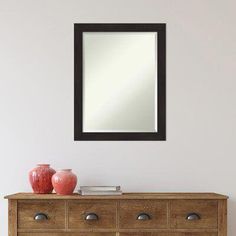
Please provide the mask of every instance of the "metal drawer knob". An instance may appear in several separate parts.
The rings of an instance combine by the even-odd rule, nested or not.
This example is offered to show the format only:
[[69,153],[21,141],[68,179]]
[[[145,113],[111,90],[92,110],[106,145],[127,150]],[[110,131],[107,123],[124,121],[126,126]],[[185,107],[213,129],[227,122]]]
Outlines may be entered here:
[[188,215],[187,213],[186,220],[192,221],[196,220],[200,220],[201,218],[199,214],[195,213],[189,213]]
[[85,220],[89,221],[98,220],[99,218],[97,214],[93,213],[90,213],[85,216]]
[[36,213],[34,217],[34,220],[37,221],[41,221],[48,220],[48,216],[44,213]]
[[137,220],[143,220],[141,221],[150,220],[151,219],[150,215],[146,213],[141,213],[137,216]]

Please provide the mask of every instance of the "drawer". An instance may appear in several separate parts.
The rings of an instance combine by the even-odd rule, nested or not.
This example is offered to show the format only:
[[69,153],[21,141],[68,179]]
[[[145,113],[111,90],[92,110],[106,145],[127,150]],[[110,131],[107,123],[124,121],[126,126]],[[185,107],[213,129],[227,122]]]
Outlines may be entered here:
[[45,200],[21,200],[23,201],[18,201],[18,228],[23,229],[61,229],[65,228],[65,202],[60,200],[55,200],[51,201]]
[[68,225],[69,229],[97,229],[116,228],[116,222],[117,220],[116,215],[117,209],[117,205],[116,201],[111,201],[113,200],[107,201],[96,201],[92,200],[94,201],[68,201]]
[[218,202],[214,200],[173,200],[170,204],[170,222],[171,228],[182,229],[216,229],[218,224]]
[[20,233],[17,235],[22,236],[116,236],[116,233],[102,233],[104,232],[96,233],[92,232],[76,233],[67,233],[69,232],[63,233],[50,233],[52,232],[46,233],[40,233],[34,232],[36,233]]
[[167,228],[167,201],[163,200],[158,201],[156,200],[125,200],[120,202],[120,214],[119,218],[120,226],[121,229],[128,229],[132,228],[135,229],[139,228],[148,229],[158,229]]

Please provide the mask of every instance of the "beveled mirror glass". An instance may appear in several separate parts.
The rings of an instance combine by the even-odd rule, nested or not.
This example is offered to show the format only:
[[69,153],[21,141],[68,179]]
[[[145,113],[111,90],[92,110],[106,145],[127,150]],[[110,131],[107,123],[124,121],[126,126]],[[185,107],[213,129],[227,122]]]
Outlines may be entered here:
[[75,140],[165,140],[165,24],[75,24],[75,119]]

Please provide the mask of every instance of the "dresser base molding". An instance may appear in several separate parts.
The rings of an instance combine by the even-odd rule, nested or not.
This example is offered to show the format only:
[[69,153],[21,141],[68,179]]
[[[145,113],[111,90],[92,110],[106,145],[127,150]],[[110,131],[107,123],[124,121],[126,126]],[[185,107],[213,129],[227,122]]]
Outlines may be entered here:
[[[8,213],[9,221],[9,236],[113,236],[227,236],[227,196],[213,193],[126,193],[120,196],[81,196],[77,194],[69,196],[61,196],[54,194],[41,194],[19,193],[4,197],[9,201]],[[89,214],[96,217],[87,217]]]
[[132,233],[128,232],[122,233],[103,233],[105,232],[100,233],[96,232],[76,233],[53,233],[47,232],[45,233],[19,233],[19,236],[216,236],[219,234],[215,233],[204,233],[200,232],[194,233],[186,233],[172,232],[174,233],[162,232],[157,233],[155,232],[136,232]]
[[[219,231],[216,229],[190,229],[192,230],[186,229],[119,229],[119,232],[123,233],[126,232],[132,232],[130,233],[137,232],[145,232],[167,232],[171,233],[175,232],[190,233],[197,233],[195,232],[204,233],[215,233]],[[42,233],[46,232],[57,233],[66,233],[64,232],[76,233],[83,232],[81,233],[92,232],[96,232],[103,233],[101,232],[108,233],[115,233],[118,231],[115,229],[107,229],[87,230],[79,230],[69,229],[65,230],[65,229],[60,230],[48,229],[45,230],[41,229],[32,229],[30,230],[18,229],[17,233]]]

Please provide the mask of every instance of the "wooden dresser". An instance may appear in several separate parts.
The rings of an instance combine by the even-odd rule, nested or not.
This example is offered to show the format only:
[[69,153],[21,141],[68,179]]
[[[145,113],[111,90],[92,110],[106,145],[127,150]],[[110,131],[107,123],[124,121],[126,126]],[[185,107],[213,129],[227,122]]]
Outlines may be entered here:
[[20,193],[12,195],[6,196],[9,202],[9,236],[227,236],[227,196],[213,193],[126,193],[120,196],[80,196],[76,194],[69,196],[59,196],[55,194],[43,194]]

